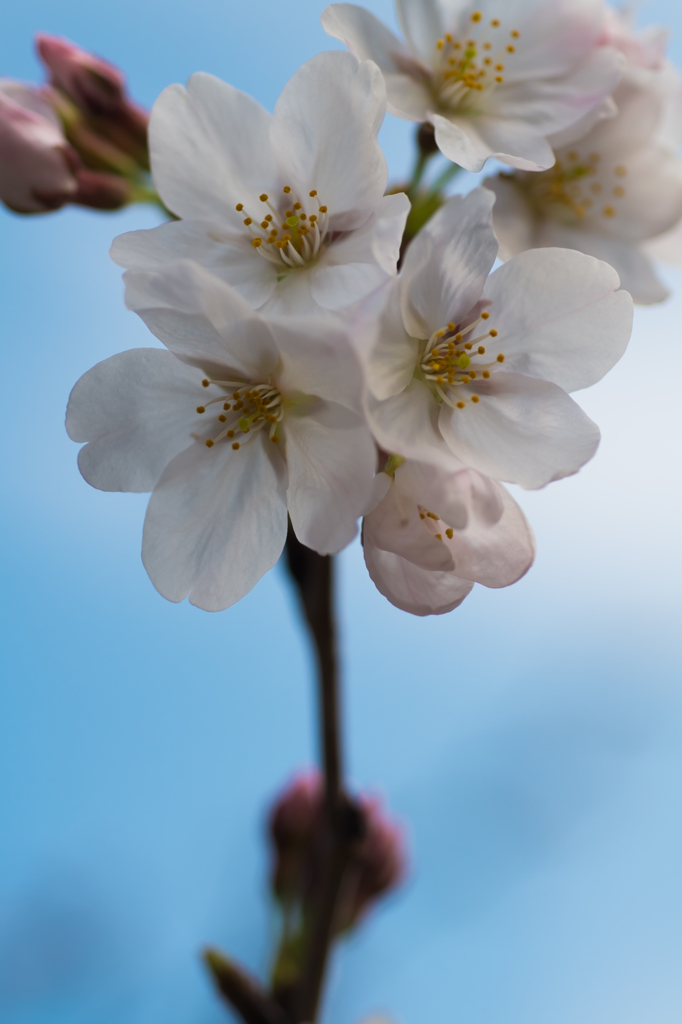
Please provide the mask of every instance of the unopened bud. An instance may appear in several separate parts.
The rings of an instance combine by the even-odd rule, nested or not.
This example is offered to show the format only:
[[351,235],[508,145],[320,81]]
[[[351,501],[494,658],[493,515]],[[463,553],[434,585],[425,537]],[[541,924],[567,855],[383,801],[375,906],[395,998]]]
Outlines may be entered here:
[[397,887],[404,878],[407,862],[405,837],[401,826],[387,817],[378,799],[361,797],[356,805],[364,821],[364,837],[354,846],[349,873],[350,875],[345,910],[346,921],[342,921],[342,926],[351,927],[356,924],[378,897]]
[[78,189],[76,174],[80,162],[63,135],[58,119],[50,107],[35,90],[16,82],[0,79],[0,200],[16,212],[25,213],[45,212],[57,209],[73,198]]
[[71,201],[76,204],[102,210],[114,210],[119,209],[130,202],[133,196],[133,188],[127,180],[119,176],[81,168],[77,175],[78,190]]
[[276,800],[270,815],[269,829],[275,850],[272,878],[273,889],[280,899],[290,898],[304,885],[302,877],[306,870],[323,802],[323,783],[318,771],[297,774]]
[[112,64],[86,51],[66,39],[39,33],[36,38],[38,54],[49,71],[51,84],[71,100],[93,128],[124,152],[134,157],[140,166],[148,168],[147,130],[149,117],[147,112],[128,98],[123,73]]

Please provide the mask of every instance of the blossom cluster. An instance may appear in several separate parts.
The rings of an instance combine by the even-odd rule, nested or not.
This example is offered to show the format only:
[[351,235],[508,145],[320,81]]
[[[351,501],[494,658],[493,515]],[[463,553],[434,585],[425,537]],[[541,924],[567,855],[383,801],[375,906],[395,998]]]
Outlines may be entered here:
[[[95,366],[74,386],[67,413],[67,432],[80,443],[79,468],[89,484],[104,490],[151,491],[143,534],[143,561],[154,584],[164,597],[218,611],[241,599],[280,558],[290,525],[300,542],[322,554],[338,553],[361,529],[366,565],[377,588],[397,607],[421,616],[457,608],[477,582],[498,589],[524,576],[536,553],[532,530],[505,483],[535,490],[578,471],[596,452],[600,432],[570,395],[599,381],[624,353],[631,332],[632,304],[665,297],[651,261],[657,244],[674,254],[682,207],[682,163],[677,153],[682,106],[678,75],[666,60],[660,34],[638,32],[600,0],[396,0],[405,44],[364,8],[335,3],[323,13],[323,26],[349,49],[320,53],[294,73],[270,114],[251,97],[207,73],[164,90],[150,114],[149,143],[154,186],[173,219],[152,229],[117,237],[111,255],[125,270],[126,303],[165,347],[125,351]],[[378,135],[386,111],[428,127],[435,151],[467,170],[480,171],[491,157],[508,167],[465,196],[439,197],[415,229],[415,189],[391,189]]]

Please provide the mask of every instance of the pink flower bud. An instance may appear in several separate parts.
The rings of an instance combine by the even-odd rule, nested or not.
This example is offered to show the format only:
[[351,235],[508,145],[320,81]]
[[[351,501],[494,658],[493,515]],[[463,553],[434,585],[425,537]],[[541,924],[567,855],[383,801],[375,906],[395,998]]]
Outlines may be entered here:
[[269,830],[275,849],[272,877],[273,889],[280,899],[289,899],[305,886],[305,875],[315,832],[321,812],[323,797],[323,784],[319,773],[315,770],[296,775],[276,800],[270,815]]
[[44,212],[58,208],[73,198],[78,188],[76,177],[79,161],[64,137],[58,119],[48,104],[33,90],[17,82],[2,80],[0,84],[0,200],[16,212],[25,213]]
[[405,877],[407,860],[405,838],[402,828],[387,817],[378,799],[361,796],[358,805],[365,827],[365,836],[356,844],[351,862],[345,911],[346,919],[341,926],[351,927],[357,923],[378,897],[397,887]]
[[148,113],[129,99],[125,86],[125,78],[122,72],[112,64],[84,50],[67,40],[39,33],[36,38],[37,52],[50,73],[50,83],[67,96],[95,129],[125,152],[135,157],[141,166],[148,167],[147,137]]

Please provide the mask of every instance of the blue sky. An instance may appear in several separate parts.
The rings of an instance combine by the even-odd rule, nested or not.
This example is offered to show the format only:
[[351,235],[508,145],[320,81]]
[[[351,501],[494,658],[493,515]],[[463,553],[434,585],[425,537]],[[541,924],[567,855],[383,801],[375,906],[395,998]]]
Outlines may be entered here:
[[[519,498],[536,528],[539,550],[536,567],[519,585],[502,592],[477,591],[451,616],[419,621],[394,610],[373,590],[356,544],[341,557],[340,578],[347,745],[353,782],[383,794],[408,827],[412,864],[409,882],[336,957],[328,1001],[328,1024],[354,1024],[371,1012],[386,1011],[397,1024],[458,1020],[476,1024],[678,1024],[682,1015],[682,812],[682,691],[680,686],[682,353],[682,271],[666,270],[675,298],[655,309],[638,310],[631,348],[611,376],[578,399],[604,432],[599,455],[578,476]],[[154,343],[141,323],[123,308],[120,272],[106,255],[114,234],[156,222],[154,212],[137,208],[111,217],[75,210],[29,220],[0,212],[2,458],[3,672],[0,711],[0,1017],[9,1024],[216,1024],[225,1018],[198,965],[197,950],[208,941],[222,945],[257,970],[265,969],[273,921],[264,892],[263,809],[289,774],[315,757],[311,665],[286,578],[277,568],[238,606],[217,616],[162,601],[149,582],[138,557],[145,496],[101,494],[83,483],[62,420],[68,392],[80,373],[115,351]],[[330,44],[319,26],[319,2],[223,4],[217,0],[121,0],[115,5],[41,1],[13,5],[3,16],[0,67],[8,77],[39,78],[30,40],[37,29],[66,35],[126,68],[134,95],[149,106],[163,86],[201,68],[220,75],[270,106],[297,65]],[[641,5],[641,20],[672,25],[671,52],[682,65],[682,11],[664,0]],[[382,135],[392,172],[398,178],[410,163],[408,126],[390,120]],[[367,5],[389,19],[388,1]]]

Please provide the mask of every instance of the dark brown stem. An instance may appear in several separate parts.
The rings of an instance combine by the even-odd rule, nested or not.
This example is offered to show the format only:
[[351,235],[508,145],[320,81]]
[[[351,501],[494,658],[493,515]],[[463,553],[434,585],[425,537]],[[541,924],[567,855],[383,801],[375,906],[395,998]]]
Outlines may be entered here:
[[257,981],[218,951],[210,949],[204,952],[204,960],[220,993],[241,1017],[246,1024],[291,1024],[289,1017],[283,1009],[265,992]]
[[292,1007],[295,1024],[314,1021],[318,1011],[330,952],[335,932],[335,920],[348,857],[349,844],[357,837],[357,814],[344,792],[343,781],[338,674],[333,596],[333,562],[331,557],[320,555],[301,544],[290,527],[286,551],[289,570],[297,586],[315,645],[319,674],[319,707],[321,727],[321,759],[323,763],[325,783],[325,805],[324,826],[320,839],[319,861],[321,868],[313,897],[311,918],[306,941],[302,974],[293,1001]]

